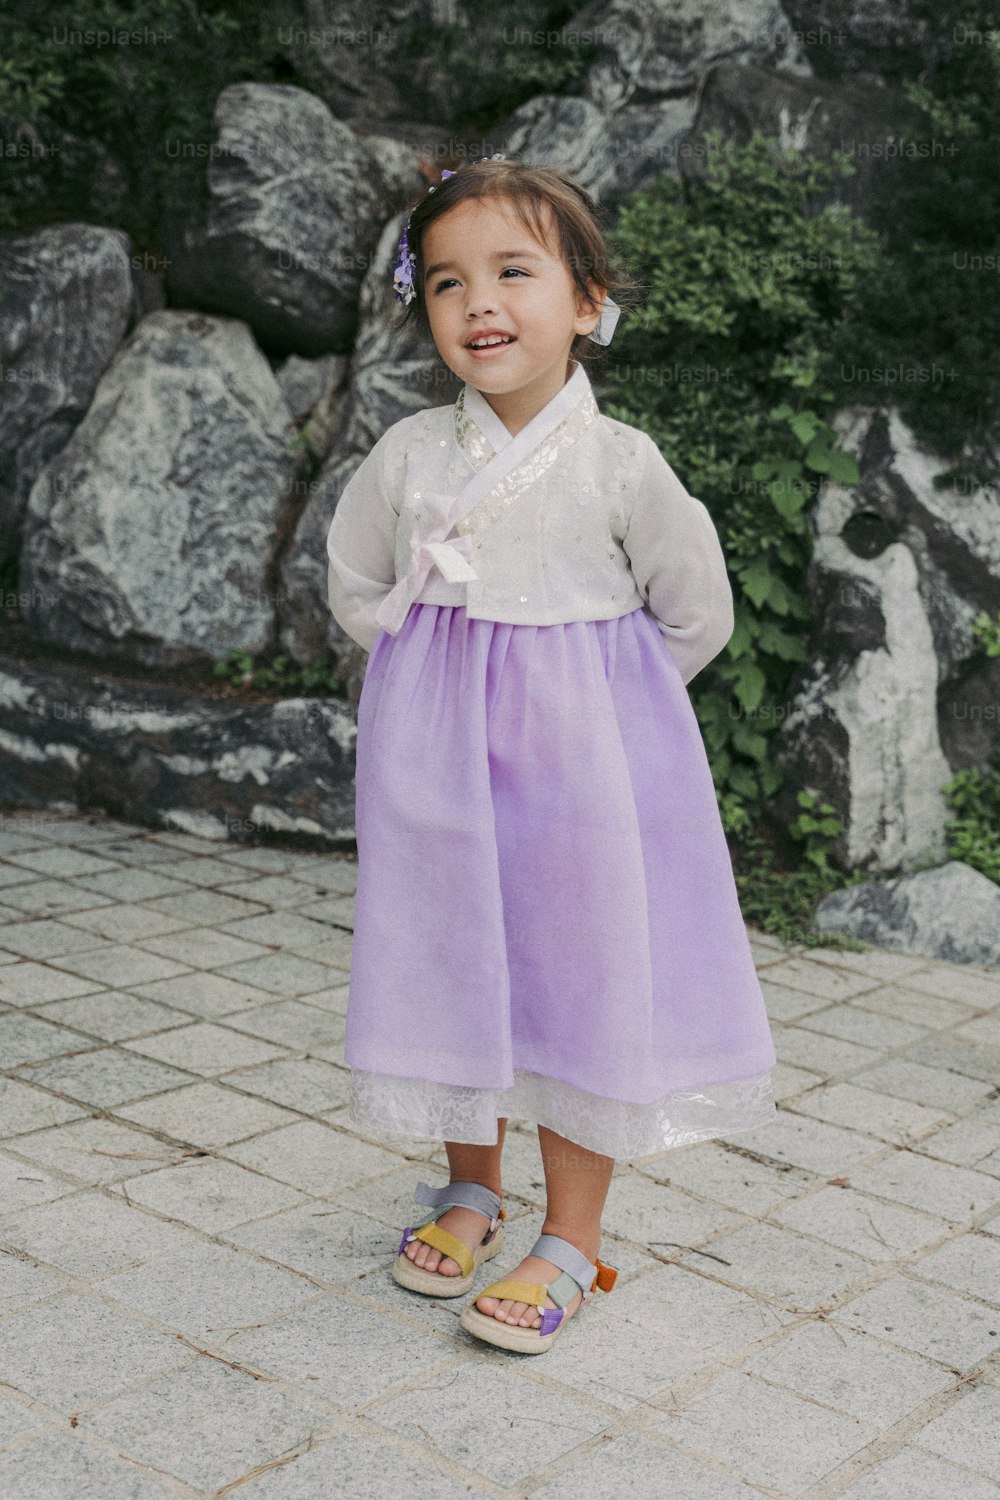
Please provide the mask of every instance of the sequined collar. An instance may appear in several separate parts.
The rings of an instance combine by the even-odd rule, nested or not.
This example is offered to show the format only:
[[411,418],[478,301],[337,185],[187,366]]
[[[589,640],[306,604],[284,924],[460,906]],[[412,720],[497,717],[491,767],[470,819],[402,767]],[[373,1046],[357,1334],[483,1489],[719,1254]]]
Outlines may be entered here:
[[[479,390],[466,381],[453,407],[453,429],[456,442],[476,470],[512,440],[513,436]],[[587,410],[586,426],[590,424],[599,414],[589,377],[582,363],[572,359],[573,371],[559,394],[568,400],[577,416],[577,408],[584,404]]]

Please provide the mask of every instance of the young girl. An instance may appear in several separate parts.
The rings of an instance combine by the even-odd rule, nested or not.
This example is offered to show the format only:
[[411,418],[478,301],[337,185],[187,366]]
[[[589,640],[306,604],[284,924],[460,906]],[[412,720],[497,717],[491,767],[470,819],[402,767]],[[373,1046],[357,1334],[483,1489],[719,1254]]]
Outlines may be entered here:
[[547,1191],[546,1218],[528,1256],[469,1302],[459,1322],[471,1333],[501,1347],[542,1353],[596,1288],[611,1290],[617,1273],[597,1260],[603,1209],[615,1161],[759,1126],[775,1114],[769,1071],[776,1061],[705,751],[686,685],[723,647],[734,629],[732,596],[720,542],[706,506],[689,495],[646,433],[600,414],[583,362],[588,340],[607,343],[617,317],[607,250],[594,200],[565,173],[494,156],[445,173],[414,208],[400,243],[395,289],[463,386],[457,402],[408,415],[383,434],[342,491],[328,535],[330,609],[343,630],[370,652],[356,722],[358,884],[346,1040],[353,1121],[373,1136],[445,1140],[451,1183],[435,1191],[420,1182],[415,1198],[431,1210],[404,1231],[393,1273],[401,1286],[438,1297],[462,1295],[502,1244],[501,1148],[510,1115],[537,1123]]

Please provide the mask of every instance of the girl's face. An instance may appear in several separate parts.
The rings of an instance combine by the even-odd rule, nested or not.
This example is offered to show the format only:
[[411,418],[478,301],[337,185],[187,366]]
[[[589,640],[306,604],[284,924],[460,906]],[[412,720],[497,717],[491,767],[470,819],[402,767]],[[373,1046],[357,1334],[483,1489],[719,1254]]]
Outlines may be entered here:
[[[431,331],[442,359],[458,377],[495,399],[490,403],[502,418],[510,412],[521,425],[545,405],[565,383],[569,371],[568,358],[574,335],[589,333],[597,324],[601,311],[580,294],[560,253],[536,241],[502,199],[463,201],[434,221],[423,236],[424,294]],[[475,338],[499,332],[512,340],[478,351],[471,346]]]

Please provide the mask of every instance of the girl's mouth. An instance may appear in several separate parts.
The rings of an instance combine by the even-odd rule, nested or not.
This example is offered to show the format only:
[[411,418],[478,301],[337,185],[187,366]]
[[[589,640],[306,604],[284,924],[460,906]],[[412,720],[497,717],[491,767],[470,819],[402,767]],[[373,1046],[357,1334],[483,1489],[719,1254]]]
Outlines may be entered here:
[[469,344],[465,345],[466,351],[476,358],[485,359],[498,356],[508,349],[516,342],[516,338],[512,336],[505,341],[490,343],[480,347]]

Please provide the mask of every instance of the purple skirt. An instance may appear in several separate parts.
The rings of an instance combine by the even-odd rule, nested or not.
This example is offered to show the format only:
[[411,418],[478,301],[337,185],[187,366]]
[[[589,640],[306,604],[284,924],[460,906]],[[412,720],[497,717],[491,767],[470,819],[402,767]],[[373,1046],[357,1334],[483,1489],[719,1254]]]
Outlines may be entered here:
[[528,1120],[606,1156],[631,1158],[757,1126],[775,1116],[770,1073],[776,1059],[700,728],[682,678],[654,619],[641,607],[621,617],[538,626],[469,618],[463,607],[415,603],[397,637],[380,630],[371,650],[358,709],[356,752],[357,895],[345,1051],[351,1074],[350,1114],[355,1125],[375,1137],[496,1143],[498,1116]]

